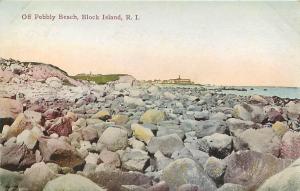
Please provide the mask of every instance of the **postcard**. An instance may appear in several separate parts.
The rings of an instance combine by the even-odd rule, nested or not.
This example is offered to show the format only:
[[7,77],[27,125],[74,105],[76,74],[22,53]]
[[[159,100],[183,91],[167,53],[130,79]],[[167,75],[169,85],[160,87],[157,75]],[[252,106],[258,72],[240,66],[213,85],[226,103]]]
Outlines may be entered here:
[[233,0],[217,1],[200,1],[0,1],[0,190],[39,191],[250,191],[289,191],[300,190],[300,60],[300,1],[237,1]]

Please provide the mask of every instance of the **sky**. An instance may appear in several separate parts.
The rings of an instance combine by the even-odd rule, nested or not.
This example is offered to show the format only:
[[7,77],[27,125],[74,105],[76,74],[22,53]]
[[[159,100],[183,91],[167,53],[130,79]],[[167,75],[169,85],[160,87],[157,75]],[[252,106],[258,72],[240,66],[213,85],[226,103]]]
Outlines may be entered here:
[[[195,82],[204,84],[227,85],[284,86],[300,86],[300,1],[266,1],[262,2],[236,1],[169,2],[60,2],[0,1],[0,57],[17,59],[21,61],[32,61],[53,64],[73,75],[80,73],[106,74],[119,73],[130,74],[140,80],[163,79],[176,78],[179,74],[183,78],[189,78]],[[49,20],[21,19],[24,14],[68,15],[77,15],[80,19],[82,14],[96,15],[122,15],[123,21],[113,20]],[[125,14],[138,15],[139,20],[125,21]]]

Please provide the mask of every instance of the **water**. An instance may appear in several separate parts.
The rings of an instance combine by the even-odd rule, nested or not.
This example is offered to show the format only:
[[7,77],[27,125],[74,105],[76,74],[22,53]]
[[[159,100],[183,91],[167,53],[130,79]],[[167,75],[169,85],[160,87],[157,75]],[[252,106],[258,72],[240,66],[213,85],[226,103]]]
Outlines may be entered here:
[[[221,92],[222,93],[228,94],[232,94],[244,96],[258,95],[267,96],[277,96],[282,98],[299,99],[300,99],[300,87],[268,87],[248,86],[234,86],[233,88],[238,89],[245,89],[248,91],[230,90],[220,90],[220,86],[208,86],[188,85],[183,85],[167,84],[161,85],[160,83],[160,86],[166,86],[186,88],[205,88],[213,90],[217,90]],[[227,86],[226,88],[232,88],[232,87]]]
[[289,98],[293,99],[295,98],[300,99],[300,88],[296,87],[250,87],[246,86],[248,87],[234,87],[239,89],[243,88],[248,90],[247,91],[229,90],[222,90],[222,93],[240,95],[245,96],[254,95],[273,96],[277,96],[283,98]]

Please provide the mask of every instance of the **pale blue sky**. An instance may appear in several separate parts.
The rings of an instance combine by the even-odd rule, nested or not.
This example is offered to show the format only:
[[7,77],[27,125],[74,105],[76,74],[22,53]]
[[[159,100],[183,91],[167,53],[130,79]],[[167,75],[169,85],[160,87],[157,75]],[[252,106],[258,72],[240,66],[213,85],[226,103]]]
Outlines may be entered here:
[[[103,73],[129,73],[140,79],[163,79],[174,78],[179,74],[200,83],[207,83],[231,85],[269,85],[300,86],[300,2],[159,2],[148,2],[144,3],[134,2],[15,2],[0,1],[0,57],[6,58],[10,57],[26,61],[38,61],[54,64],[73,74],[84,72]],[[61,13],[66,14],[100,14],[139,14],[140,20],[135,22],[103,21],[35,21],[25,21],[20,18],[23,13],[41,14],[45,13],[55,15]]]

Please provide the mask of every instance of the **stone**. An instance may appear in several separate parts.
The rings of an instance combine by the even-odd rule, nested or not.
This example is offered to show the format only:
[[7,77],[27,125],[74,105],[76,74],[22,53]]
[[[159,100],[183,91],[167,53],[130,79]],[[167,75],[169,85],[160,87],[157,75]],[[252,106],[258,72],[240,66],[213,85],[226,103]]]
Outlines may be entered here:
[[279,156],[280,146],[280,141],[279,137],[275,134],[272,128],[263,128],[259,129],[249,129],[243,132],[238,136],[243,142],[247,143],[250,150],[259,152],[272,154],[275,156]]
[[178,159],[168,165],[163,171],[161,179],[165,181],[168,185],[170,188],[170,190],[174,190],[178,189],[181,185],[188,184],[194,184],[200,186],[203,190],[208,191],[212,191],[216,190],[216,186],[214,182],[206,175],[202,167],[197,164],[196,162],[191,159],[187,158],[181,158],[183,159]]
[[297,160],[289,166],[280,172],[272,176],[265,181],[262,186],[259,187],[258,191],[275,191],[279,190],[282,191],[286,191],[299,190],[300,186],[300,163],[300,159]]
[[83,140],[88,141],[89,141],[93,142],[98,140],[98,132],[95,128],[89,127],[85,127],[87,128],[83,128],[81,131],[81,135],[82,133]]
[[43,190],[44,191],[56,191],[60,190],[69,191],[104,191],[106,190],[100,187],[89,179],[79,175],[73,174],[67,174],[54,179],[48,182]]
[[38,138],[38,136],[30,130],[26,130],[28,129],[25,130],[21,132],[23,133],[20,133],[17,137],[17,144],[21,144],[24,143],[27,147],[29,149],[33,149],[35,146],[37,142]]
[[169,92],[164,92],[163,95],[166,99],[172,100],[176,99],[176,96],[173,94]]
[[23,170],[29,167],[36,162],[36,158],[34,153],[28,149],[25,145],[21,145],[13,144],[9,146],[6,146],[0,149],[0,167],[5,169],[12,170]]
[[17,117],[13,123],[5,133],[4,132],[4,136],[7,140],[8,139],[12,137],[17,137],[24,129],[29,128],[27,129],[31,128],[31,123],[28,121],[23,113],[20,113]]
[[[0,112],[0,119],[10,118],[15,119],[19,113],[23,112],[23,105],[18,101],[13,99],[5,98],[0,98],[0,106],[1,104]],[[2,124],[2,127],[0,125],[0,130],[3,126],[5,124]],[[9,123],[8,125],[10,125]]]
[[249,102],[254,104],[258,104],[267,105],[268,103],[268,101],[266,99],[259,95],[252,95],[250,98]]
[[26,118],[34,124],[38,124],[42,125],[42,119],[43,121],[42,116],[42,114],[41,113],[30,110],[26,110],[25,112],[24,110],[24,114]]
[[272,123],[275,123],[277,121],[284,121],[285,119],[283,117],[281,112],[276,110],[272,108],[271,110],[267,112],[268,121]]
[[86,127],[87,125],[87,123],[85,119],[83,118],[79,118],[77,121],[72,124],[73,125],[80,127],[78,128]]
[[121,163],[119,155],[117,153],[105,150],[101,151],[101,152],[99,156],[99,158],[103,163],[111,165],[115,167],[120,167],[121,165]]
[[216,133],[209,136],[206,136],[202,139],[204,140],[208,143],[209,149],[209,154],[218,158],[224,159],[222,158],[224,158],[231,153],[232,149],[232,146],[233,142],[232,137],[225,134]]
[[110,118],[110,114],[109,111],[105,110],[103,110],[98,112],[91,117],[94,119],[100,119],[104,121],[108,120]]
[[169,188],[165,181],[161,181],[159,182],[156,184],[155,184],[152,186],[148,188],[147,187],[147,191],[169,191]]
[[226,164],[227,166],[224,177],[224,183],[231,183],[238,184],[244,186],[248,190],[254,190],[258,188],[266,179],[275,174],[279,172],[288,166],[292,161],[279,159],[269,154],[261,153],[254,151],[239,151],[232,154],[226,158]]
[[61,88],[63,86],[62,82],[59,78],[55,77],[50,77],[48,78],[47,78],[45,82],[46,82],[46,85],[47,83],[50,87],[55,88]]
[[150,159],[147,152],[141,150],[133,149],[126,149],[120,156],[122,164],[122,168],[131,171],[138,171],[142,172],[147,166],[146,166]]
[[93,164],[97,165],[99,162],[99,154],[95,153],[93,153],[89,152],[85,159],[86,164]]
[[300,133],[298,132],[287,131],[282,138],[282,140],[280,152],[280,156],[281,158],[290,159],[298,159],[300,156]]
[[42,114],[42,115],[45,119],[46,120],[52,120],[62,116],[62,112],[60,110],[56,109],[53,109],[51,108],[49,109]]
[[148,146],[147,148],[149,152],[154,154],[155,152],[160,151],[165,155],[167,156],[171,156],[174,151],[178,151],[182,149],[184,146],[183,142],[177,134],[170,134],[172,135],[168,135],[159,137],[152,137],[152,138],[148,144]]
[[215,133],[221,133],[221,134],[225,133],[226,129],[226,123],[224,121],[212,120],[207,120],[205,121],[200,121],[197,128],[195,129],[197,138],[200,138],[211,135]]
[[14,172],[0,168],[0,190],[3,191],[13,190],[17,190],[18,188],[19,183],[23,180],[23,176],[17,172]]
[[118,128],[110,127],[106,129],[101,136],[98,141],[98,143],[104,144],[107,148],[107,149],[111,151],[115,151],[126,148],[126,147],[128,144],[127,130],[126,132],[125,130]]
[[157,124],[165,120],[166,118],[166,114],[162,111],[157,110],[153,109],[150,109],[148,110],[141,116],[140,121],[145,124],[149,123],[152,124]]
[[126,115],[122,115],[118,114],[120,115],[113,115],[111,120],[110,121],[115,123],[117,125],[124,125],[129,121],[129,117]]
[[225,121],[227,118],[226,114],[221,112],[216,112],[218,113],[213,113],[210,117],[209,115],[209,119],[214,120],[216,120]]
[[229,183],[225,183],[225,184],[221,186],[221,187],[216,190],[218,191],[247,191],[243,186],[236,184]]
[[83,166],[84,162],[84,160],[76,150],[76,149],[63,140],[57,139],[40,138],[39,141],[39,149],[43,157],[44,162],[50,162],[55,163],[63,167],[77,168]]
[[145,144],[141,141],[137,140],[133,137],[131,138],[130,138],[128,143],[130,147],[131,146],[133,149],[146,150]]
[[226,167],[225,163],[221,160],[214,157],[209,157],[206,162],[204,166],[204,169],[207,175],[211,178],[219,185],[223,183],[223,176],[225,172]]
[[184,184],[180,186],[177,190],[178,191],[203,191],[205,190],[201,189],[201,187],[197,185],[193,184]]
[[41,163],[36,163],[31,166],[31,168],[27,168],[24,173],[24,178],[20,184],[19,187],[20,189],[34,191],[41,191],[49,181],[59,176],[47,166],[44,162],[39,162]]
[[155,166],[157,170],[162,170],[167,166],[174,160],[172,159],[171,159],[167,157],[166,157],[159,151],[157,151],[154,155],[156,163]]
[[229,130],[232,134],[236,136],[246,130],[251,128],[255,128],[256,126],[254,122],[250,121],[246,121],[239,119],[234,118],[230,118],[226,121],[229,128]]
[[52,135],[50,134],[55,133],[59,135],[60,136],[67,136],[72,133],[72,131],[71,118],[65,117],[59,117],[50,122],[46,125],[46,130],[49,135]]
[[125,96],[124,99],[124,103],[127,105],[136,107],[139,106],[143,106],[145,105],[144,101],[140,98],[131,97],[127,96]]
[[88,177],[88,178],[100,186],[106,187],[108,191],[109,190],[115,191],[120,190],[121,186],[124,185],[144,185],[149,187],[152,183],[151,178],[141,173],[137,172],[124,172],[117,170],[106,170],[104,171],[97,171],[86,176]]
[[296,103],[294,101],[290,101],[289,103],[285,105],[286,111],[287,109],[287,114],[289,119],[295,119],[293,120],[299,119],[300,113],[300,102]]
[[205,111],[199,112],[196,111],[194,114],[194,119],[198,121],[203,120],[208,120],[209,118],[209,111]]
[[289,128],[288,127],[285,123],[277,121],[278,122],[275,122],[272,126],[273,131],[274,131],[277,136],[281,137],[287,132]]
[[239,104],[234,106],[233,116],[240,119],[248,121],[252,121],[257,123],[261,123],[266,117],[264,112],[262,108],[262,107],[256,105],[252,105],[244,103],[243,104]]
[[132,123],[131,128],[133,132],[133,136],[139,140],[146,142],[144,143],[149,143],[149,142],[154,135],[152,131],[150,129],[146,128],[139,124],[133,124]]
[[158,137],[172,134],[176,134],[182,139],[183,139],[185,135],[184,136],[184,132],[183,130],[178,127],[180,126],[171,126],[167,125],[169,126],[158,126],[158,130],[156,134]]

